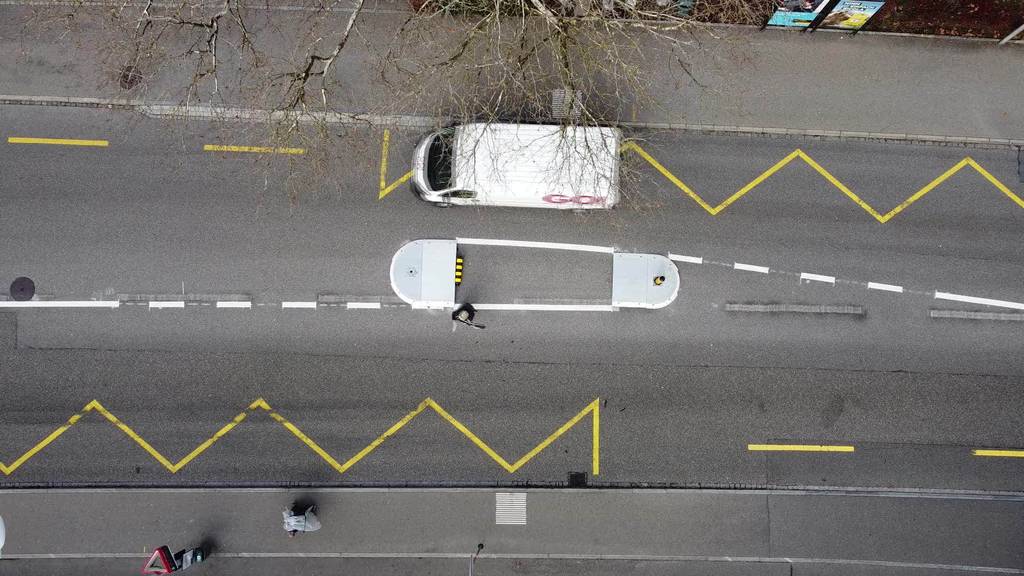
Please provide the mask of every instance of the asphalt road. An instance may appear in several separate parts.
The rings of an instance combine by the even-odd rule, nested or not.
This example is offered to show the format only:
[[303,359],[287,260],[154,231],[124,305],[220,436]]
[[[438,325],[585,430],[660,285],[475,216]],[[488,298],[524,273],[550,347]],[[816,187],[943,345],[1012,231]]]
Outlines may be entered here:
[[[15,348],[8,348],[0,365],[7,466],[94,399],[170,461],[176,463],[260,397],[342,465],[429,396],[511,464],[595,400],[601,400],[600,481],[610,483],[878,486],[1019,491],[1020,458],[981,458],[972,449],[1021,447],[1021,322],[929,318],[930,308],[1007,311],[934,299],[935,290],[1022,302],[1024,210],[969,167],[954,175],[883,224],[798,159],[713,216],[637,155],[627,155],[629,190],[622,208],[606,213],[435,208],[415,199],[403,186],[379,200],[380,134],[346,129],[326,154],[254,158],[242,154],[203,152],[203,144],[265,145],[267,135],[238,124],[171,124],[124,114],[9,107],[0,110],[4,136],[108,138],[108,148],[1,144],[0,274],[32,276],[41,293],[62,299],[124,295],[241,294],[254,298],[251,311],[204,307],[158,311],[126,306],[113,311],[18,311]],[[562,483],[569,471],[593,471],[589,415],[512,474],[430,409],[341,473],[261,408],[173,474],[94,409],[4,478],[11,484]],[[675,304],[663,310],[603,313],[487,312],[487,331],[454,330],[446,314],[385,307],[383,310],[281,310],[282,300],[314,300],[324,293],[342,298],[392,298],[386,275],[390,257],[403,243],[420,237],[489,237],[616,246],[625,251],[676,253],[705,259],[703,264],[680,263],[683,286]],[[668,134],[637,134],[642,147],[713,207],[798,148],[883,215],[967,156],[1018,192],[1016,157],[1010,151]],[[487,250],[487,266],[501,282],[492,297],[564,298],[566,276],[553,268],[542,252]],[[767,303],[861,305],[865,316],[776,315],[725,311],[729,303]],[[853,445],[855,453],[751,453],[748,443]],[[387,182],[404,173],[415,133],[392,134]],[[594,297],[593,272],[569,275],[587,286],[574,296]],[[835,285],[800,281],[802,271],[837,277]],[[901,284],[903,294],[868,289],[867,282]],[[770,267],[769,275],[733,269],[734,262]],[[4,338],[12,345],[15,315],[4,315]]]
[[[590,482],[603,485],[838,486],[1020,491],[1022,459],[972,457],[972,448],[1011,448],[1023,445],[1020,377],[833,370],[532,362],[448,361],[290,354],[247,354],[64,350],[23,350],[2,355],[0,379],[5,384],[3,462],[9,465],[94,400],[174,464],[198,448],[200,452],[173,473],[95,410],[84,413],[79,421],[1,480],[9,485],[135,485],[440,484],[498,485],[566,483],[569,471],[587,472]],[[512,474],[435,411],[424,411],[376,448],[340,471],[263,410],[246,411],[260,397],[340,464],[351,460],[428,397],[509,463],[516,462],[594,401],[599,399],[599,473],[594,475],[593,413],[583,418]],[[748,443],[852,445],[855,453],[768,453],[748,451]],[[209,447],[202,444],[243,412],[247,418]]]

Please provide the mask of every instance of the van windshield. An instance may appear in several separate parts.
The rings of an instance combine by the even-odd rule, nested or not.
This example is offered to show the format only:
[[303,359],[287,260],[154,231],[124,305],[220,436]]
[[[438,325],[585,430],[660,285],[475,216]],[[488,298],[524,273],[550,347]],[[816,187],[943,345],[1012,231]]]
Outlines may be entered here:
[[435,191],[445,190],[451,187],[452,169],[452,147],[454,136],[454,130],[447,130],[437,134],[431,143],[428,151],[427,166],[427,176],[431,189]]

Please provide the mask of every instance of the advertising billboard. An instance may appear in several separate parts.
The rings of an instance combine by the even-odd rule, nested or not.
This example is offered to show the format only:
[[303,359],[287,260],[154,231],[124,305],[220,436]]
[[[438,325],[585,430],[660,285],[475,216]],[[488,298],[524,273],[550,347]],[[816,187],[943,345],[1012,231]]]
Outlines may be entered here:
[[829,4],[828,0],[778,0],[776,9],[766,25],[794,28],[807,28],[815,19],[824,7]]
[[821,27],[851,30],[858,30],[886,3],[883,1],[871,1],[841,0],[821,23]]

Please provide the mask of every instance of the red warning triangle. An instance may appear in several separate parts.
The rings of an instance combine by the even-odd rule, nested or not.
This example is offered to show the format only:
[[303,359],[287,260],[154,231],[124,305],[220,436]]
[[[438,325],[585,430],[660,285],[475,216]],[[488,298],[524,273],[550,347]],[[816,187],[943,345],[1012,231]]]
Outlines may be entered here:
[[142,574],[149,575],[158,574],[168,574],[174,571],[176,567],[172,559],[170,551],[167,546],[161,546],[155,550],[150,558],[142,570]]

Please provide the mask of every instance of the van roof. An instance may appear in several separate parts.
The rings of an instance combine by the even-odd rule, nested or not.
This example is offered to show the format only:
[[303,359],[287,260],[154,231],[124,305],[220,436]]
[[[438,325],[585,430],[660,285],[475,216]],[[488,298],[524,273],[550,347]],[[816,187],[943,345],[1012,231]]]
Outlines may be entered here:
[[604,203],[610,207],[618,201],[618,150],[621,133],[618,129],[606,127],[565,127],[558,125],[477,123],[457,126],[454,143],[453,172],[456,188],[474,191],[481,200],[514,204],[536,204],[544,196],[554,194],[569,196],[586,195],[604,199]]

